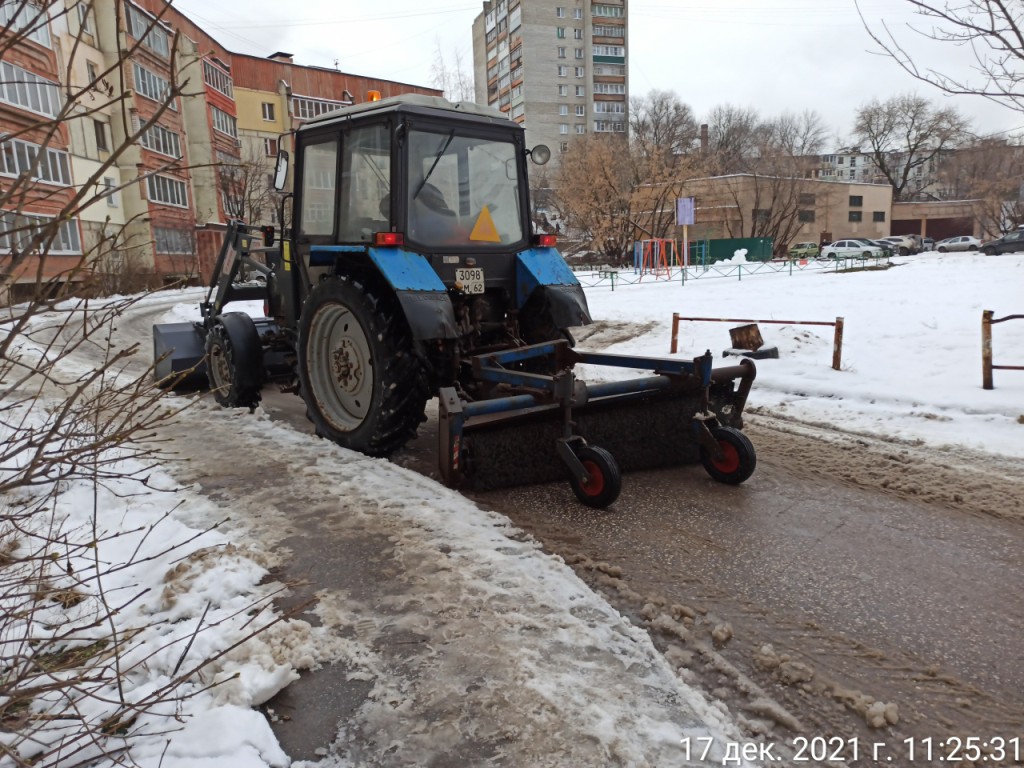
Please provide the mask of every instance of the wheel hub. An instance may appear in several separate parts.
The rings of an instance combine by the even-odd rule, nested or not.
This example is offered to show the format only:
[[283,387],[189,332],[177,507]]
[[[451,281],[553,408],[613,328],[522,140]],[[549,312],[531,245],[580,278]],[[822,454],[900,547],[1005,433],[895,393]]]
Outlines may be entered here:
[[358,350],[350,338],[343,338],[332,353],[332,369],[338,385],[345,391],[350,393],[358,391],[362,385],[364,374]]

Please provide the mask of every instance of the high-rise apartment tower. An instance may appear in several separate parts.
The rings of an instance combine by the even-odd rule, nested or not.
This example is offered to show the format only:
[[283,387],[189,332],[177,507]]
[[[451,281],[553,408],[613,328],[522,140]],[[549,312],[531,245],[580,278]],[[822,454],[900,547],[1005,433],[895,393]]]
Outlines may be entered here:
[[595,132],[626,135],[628,124],[628,0],[486,0],[473,25],[475,91],[477,102],[498,108],[526,126],[528,147],[544,142],[552,149],[554,162],[575,137]]

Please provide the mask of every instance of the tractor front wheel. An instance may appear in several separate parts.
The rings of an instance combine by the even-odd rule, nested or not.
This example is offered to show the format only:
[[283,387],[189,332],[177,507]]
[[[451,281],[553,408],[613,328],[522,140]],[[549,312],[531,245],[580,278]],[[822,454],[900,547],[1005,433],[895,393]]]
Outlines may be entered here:
[[411,334],[397,301],[371,287],[342,276],[322,280],[310,293],[303,307],[299,325],[298,370],[302,395],[307,405],[307,414],[319,435],[348,448],[373,456],[388,456],[414,437],[423,417],[429,391],[421,362],[414,352]]
[[261,342],[252,319],[244,313],[229,313],[217,317],[206,336],[205,345],[207,372],[210,387],[217,403],[226,408],[247,407],[253,410],[260,403],[263,380],[263,366]]
[[576,477],[571,478],[572,488],[576,496],[583,504],[595,508],[604,508],[613,503],[621,492],[621,473],[616,461],[607,450],[594,446],[584,446],[577,451],[577,456],[589,476],[587,482],[583,483]]
[[701,461],[708,474],[716,481],[727,484],[737,485],[743,482],[751,476],[756,466],[756,453],[750,440],[740,431],[731,427],[719,427],[711,429],[712,436],[717,442],[722,456],[716,459],[705,447],[701,446],[700,451]]

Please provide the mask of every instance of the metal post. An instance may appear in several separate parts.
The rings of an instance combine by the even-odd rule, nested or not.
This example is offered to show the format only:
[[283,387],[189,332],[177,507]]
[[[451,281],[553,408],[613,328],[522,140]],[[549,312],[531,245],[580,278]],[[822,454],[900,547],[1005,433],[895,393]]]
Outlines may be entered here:
[[614,293],[615,287],[615,281],[617,273],[617,272],[613,271],[610,276],[611,282],[611,289]]
[[679,313],[673,313],[672,324],[672,329],[670,351],[671,354],[676,354],[678,347]]
[[983,377],[983,389],[988,390],[994,389],[993,376],[992,343],[992,334],[991,323],[994,312],[990,310],[984,310],[982,318],[982,355]]
[[841,361],[844,321],[844,317],[837,317],[835,324],[834,344],[832,369],[836,370],[841,370]]

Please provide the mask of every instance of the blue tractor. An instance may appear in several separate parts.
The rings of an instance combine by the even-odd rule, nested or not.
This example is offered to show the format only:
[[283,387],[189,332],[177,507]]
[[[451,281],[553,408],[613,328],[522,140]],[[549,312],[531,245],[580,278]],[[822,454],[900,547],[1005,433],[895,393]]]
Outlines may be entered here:
[[[754,374],[753,363],[712,370],[710,354],[688,362],[589,354],[575,351],[570,329],[592,322],[584,292],[549,235],[532,232],[526,162],[545,163],[551,154],[545,146],[526,148],[524,128],[494,109],[427,96],[404,96],[346,107],[312,119],[294,133],[294,191],[283,199],[280,221],[291,220],[279,239],[273,230],[231,221],[201,311],[202,321],[154,326],[155,374],[165,386],[180,387],[204,375],[221,406],[256,408],[264,385],[274,380],[302,396],[317,435],[371,456],[389,456],[417,434],[430,398],[439,397],[441,475],[449,485],[488,488],[567,477],[580,500],[593,507],[607,506],[619,495],[622,470],[700,460],[715,479],[737,484],[751,475],[755,462],[753,447],[741,431],[741,414]],[[576,363],[651,370],[652,375],[588,386],[573,376]],[[247,299],[263,299],[265,317],[229,310],[229,303]],[[289,155],[281,153],[275,175],[280,189],[288,175]]]

